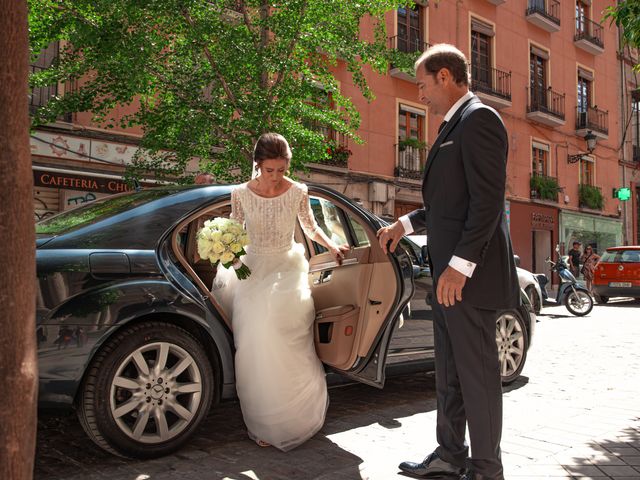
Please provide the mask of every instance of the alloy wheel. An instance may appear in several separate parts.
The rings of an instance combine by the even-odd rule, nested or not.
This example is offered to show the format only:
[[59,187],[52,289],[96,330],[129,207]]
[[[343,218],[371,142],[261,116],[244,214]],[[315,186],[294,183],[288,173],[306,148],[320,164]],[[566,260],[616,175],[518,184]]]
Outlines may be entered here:
[[498,350],[500,370],[501,377],[504,379],[510,379],[519,374],[526,356],[526,339],[522,324],[519,318],[515,313],[509,312],[505,312],[500,315],[496,322],[496,339]]

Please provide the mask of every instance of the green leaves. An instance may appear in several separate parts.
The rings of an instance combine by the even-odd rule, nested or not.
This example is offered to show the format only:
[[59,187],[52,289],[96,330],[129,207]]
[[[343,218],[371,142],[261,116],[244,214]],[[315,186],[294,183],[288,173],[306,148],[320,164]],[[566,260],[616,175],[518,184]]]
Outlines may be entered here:
[[[150,169],[160,177],[183,176],[186,163],[195,158],[221,182],[248,177],[253,143],[264,131],[278,131],[288,138],[294,150],[293,169],[327,159],[324,134],[328,128],[354,138],[361,119],[351,99],[341,95],[334,73],[336,65],[344,66],[365,99],[373,99],[362,70],[366,64],[379,73],[385,73],[391,59],[410,69],[412,62],[388,50],[383,13],[398,7],[398,2],[383,0],[348,2],[341,0],[283,0],[272,2],[255,0],[29,0],[32,58],[52,41],[64,41],[59,58],[49,70],[31,77],[32,87],[65,82],[66,94],[53,99],[32,118],[34,126],[54,120],[59,114],[75,111],[90,111],[103,126],[142,126],[145,135],[140,145],[152,155],[139,155],[128,175],[137,176]],[[115,119],[114,107],[132,105],[133,114]],[[330,94],[330,102],[318,101]]]

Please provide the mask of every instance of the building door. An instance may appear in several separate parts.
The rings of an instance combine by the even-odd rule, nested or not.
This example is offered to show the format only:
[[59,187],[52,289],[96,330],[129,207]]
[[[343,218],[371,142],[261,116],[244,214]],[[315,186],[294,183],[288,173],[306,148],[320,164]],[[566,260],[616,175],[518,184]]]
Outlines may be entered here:
[[545,273],[549,278],[551,273],[549,265],[545,260],[552,255],[552,232],[548,230],[532,230],[532,253],[533,257],[532,259],[533,273]]

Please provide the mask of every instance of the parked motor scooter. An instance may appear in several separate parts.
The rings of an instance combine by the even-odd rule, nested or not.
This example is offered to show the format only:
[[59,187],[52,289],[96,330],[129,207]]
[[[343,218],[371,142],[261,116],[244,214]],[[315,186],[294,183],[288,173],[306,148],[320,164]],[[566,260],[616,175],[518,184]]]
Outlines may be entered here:
[[[565,305],[569,312],[577,316],[583,316],[590,313],[594,304],[593,299],[588,290],[580,285],[560,256],[558,262],[553,262],[549,256],[545,261],[551,265],[552,271],[556,271],[561,279],[561,283],[556,294],[555,303]],[[534,274],[540,285],[544,302],[551,302],[546,287],[549,282],[549,280],[545,274]],[[556,247],[556,251],[559,255],[559,247]]]

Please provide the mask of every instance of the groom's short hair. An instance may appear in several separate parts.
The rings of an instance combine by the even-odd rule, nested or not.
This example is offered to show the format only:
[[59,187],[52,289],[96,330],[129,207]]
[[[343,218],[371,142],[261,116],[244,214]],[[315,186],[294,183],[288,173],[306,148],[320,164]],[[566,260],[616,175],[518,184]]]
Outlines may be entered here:
[[434,76],[443,68],[449,70],[456,84],[469,86],[470,81],[467,57],[455,46],[443,43],[434,45],[426,50],[418,59],[414,65],[416,71],[420,68],[424,68],[426,72]]

